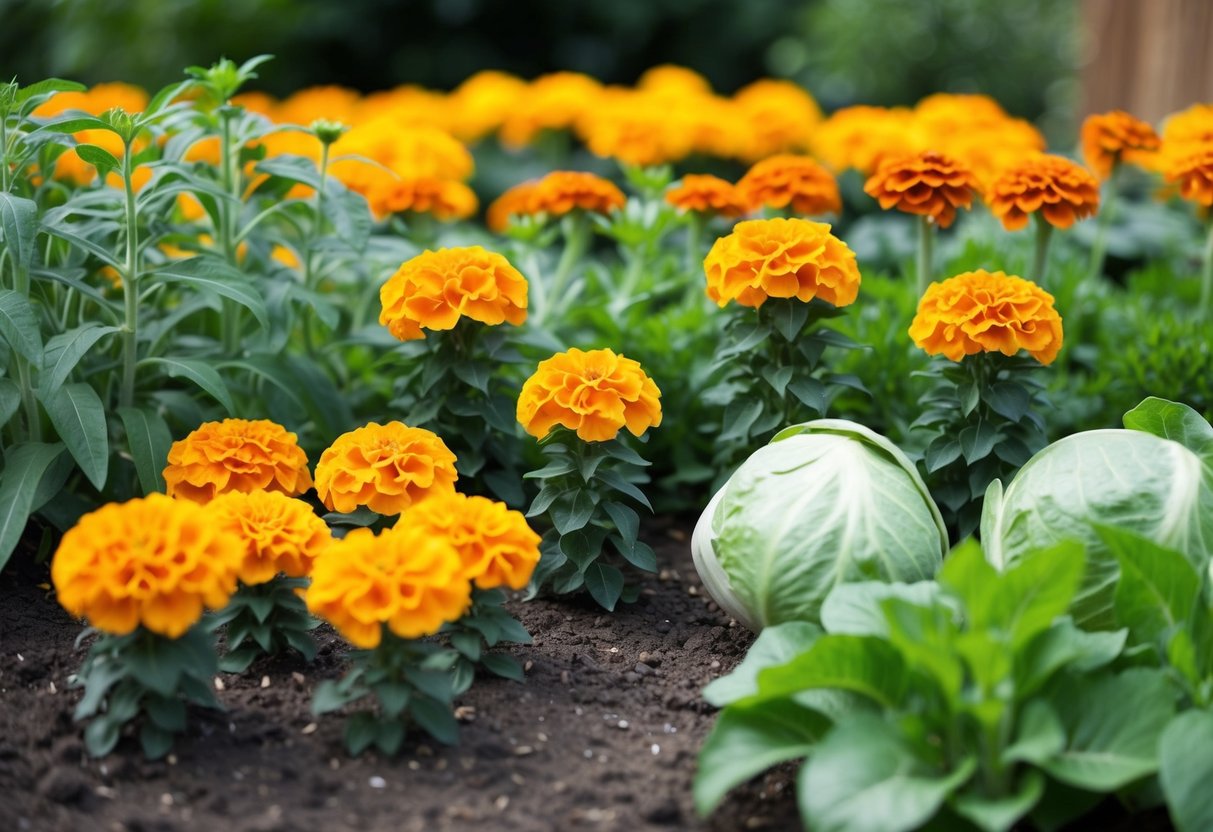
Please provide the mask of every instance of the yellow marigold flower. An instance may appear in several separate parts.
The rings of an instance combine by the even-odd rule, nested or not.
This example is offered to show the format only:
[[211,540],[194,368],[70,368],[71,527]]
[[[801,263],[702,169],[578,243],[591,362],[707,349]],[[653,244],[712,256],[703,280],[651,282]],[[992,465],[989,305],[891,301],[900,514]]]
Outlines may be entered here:
[[283,266],[289,269],[297,269],[301,266],[301,262],[298,256],[294,250],[284,245],[276,244],[271,250],[271,259]]
[[467,218],[475,213],[478,205],[475,193],[462,182],[432,178],[407,180],[385,180],[372,185],[365,194],[373,215],[379,220],[396,213],[410,212],[428,214],[443,222]]
[[444,537],[429,534],[425,529],[399,525],[376,536],[371,530],[359,527],[331,545],[315,562],[306,598],[309,612],[330,622],[345,639],[360,649],[373,649],[380,644],[385,623],[392,633],[407,640],[436,634],[443,624],[458,620],[471,604],[471,583],[463,576],[464,566],[453,544]]
[[499,137],[506,146],[520,147],[530,143],[542,130],[562,130],[573,126],[581,116],[594,106],[602,87],[597,81],[585,75],[569,72],[557,72],[536,78],[517,101],[500,128]]
[[532,199],[538,185],[538,180],[520,183],[506,190],[490,205],[486,212],[486,226],[495,233],[502,233],[507,229],[512,217],[532,214]]
[[353,123],[361,97],[356,91],[338,86],[329,85],[306,88],[293,94],[283,101],[274,109],[273,116],[280,123],[303,125],[308,125],[317,119],[325,119],[349,124]]
[[972,123],[946,134],[932,134],[923,139],[920,134],[920,142],[924,147],[945,153],[971,169],[985,189],[990,181],[1004,169],[1019,162],[1027,156],[1038,154],[1046,150],[1044,135],[1030,123],[1020,119],[1006,118],[996,122]]
[[1134,117],[1126,112],[1118,110],[1106,113],[1089,115],[1084,121],[1081,130],[1081,143],[1084,162],[1101,178],[1108,178],[1115,165],[1121,161],[1138,162],[1145,160],[1160,148],[1161,140],[1151,125]]
[[760,79],[741,89],[733,97],[750,132],[750,146],[746,149],[747,158],[757,160],[776,153],[807,150],[810,135],[822,119],[820,108],[810,94],[799,86],[789,81],[770,79]]
[[231,103],[244,107],[247,111],[267,116],[273,121],[277,121],[276,114],[279,102],[272,95],[259,91],[246,91],[232,97]]
[[1027,224],[1029,215],[1039,212],[1045,221],[1058,228],[1069,228],[1074,222],[1095,214],[1099,205],[1099,183],[1086,168],[1061,156],[1045,154],[1033,154],[1006,168],[990,182],[986,196],[991,210],[1008,230],[1019,230]]
[[1164,179],[1168,182],[1179,184],[1181,196],[1186,199],[1206,207],[1213,206],[1213,141],[1201,147],[1192,149],[1184,155],[1174,155],[1168,152],[1162,162]]
[[638,89],[679,97],[705,95],[711,95],[713,91],[710,82],[700,74],[689,68],[672,64],[664,64],[649,68],[641,76],[636,85]]
[[551,217],[559,217],[578,209],[593,213],[608,214],[624,206],[626,198],[622,191],[613,183],[592,173],[568,171],[552,171],[537,182],[529,198],[529,213],[545,213]]
[[306,454],[298,445],[296,434],[269,420],[230,419],[204,423],[182,440],[173,443],[167,457],[168,464],[163,473],[168,495],[203,503],[209,502],[219,494],[232,491],[247,492],[262,490],[279,491],[289,496],[300,494],[313,487]]
[[204,207],[194,194],[190,193],[179,193],[175,203],[183,221],[188,222],[195,222],[206,218],[207,214]]
[[332,542],[331,530],[306,502],[272,491],[254,491],[249,493],[228,492],[216,497],[208,506],[219,525],[237,536],[246,545],[238,576],[245,585],[263,584],[281,573],[289,577],[304,577],[310,574],[313,562]]
[[497,130],[513,111],[527,91],[527,83],[514,76],[500,71],[488,70],[471,75],[451,93],[452,132],[463,141],[474,141]]
[[331,174],[350,188],[364,194],[374,185],[393,178],[388,170],[400,179],[409,180],[427,179],[463,180],[471,176],[474,166],[471,154],[463,144],[445,131],[432,126],[402,125],[389,116],[355,126],[340,137],[332,149],[333,157],[353,155],[372,160],[376,165],[356,159],[338,159],[328,167]]
[[128,634],[141,624],[152,632],[171,638],[182,636],[201,616],[204,608],[221,609],[234,591],[244,549],[240,539],[217,523],[209,510],[190,502],[174,500],[162,494],[152,494],[145,498],[110,504],[85,515],[63,537],[52,562],[51,574],[60,604],[73,615],[86,617],[94,628],[116,635]]
[[504,322],[520,326],[526,319],[528,285],[526,279],[501,255],[477,246],[426,251],[402,264],[380,290],[382,308],[379,321],[401,340],[424,339],[423,329],[438,331],[452,329],[463,315],[487,325],[498,325]]
[[218,166],[221,161],[221,142],[219,136],[208,136],[193,143],[187,148],[182,158],[184,162],[204,162],[211,165]]
[[457,474],[455,467],[456,458],[439,436],[428,430],[411,427],[395,420],[384,425],[372,423],[341,435],[322,455],[316,467],[316,487],[318,496],[330,510],[348,513],[364,505],[380,515],[395,515],[431,495],[453,490]]
[[517,405],[517,418],[529,434],[541,440],[558,424],[577,433],[579,438],[588,442],[612,440],[624,426],[636,437],[661,423],[660,391],[638,362],[606,349],[587,351],[573,348],[540,362],[534,374],[524,383]]
[[743,176],[736,186],[738,193],[752,210],[765,206],[780,209],[790,207],[795,213],[810,215],[841,212],[841,200],[837,184],[833,176],[808,156],[786,155],[772,156],[757,163]]
[[421,529],[429,537],[446,539],[453,544],[463,563],[463,577],[484,590],[505,586],[515,590],[523,589],[528,583],[540,557],[540,536],[531,529],[522,513],[508,508],[505,504],[478,496],[468,496],[451,491],[410,507],[398,519],[396,526]]
[[1213,104],[1195,104],[1187,109],[1169,116],[1163,123],[1162,136],[1162,150],[1168,156],[1181,157],[1190,155],[1192,151],[1206,144],[1213,142]]
[[681,160],[692,151],[692,135],[672,115],[670,102],[661,94],[614,88],[602,91],[595,107],[584,114],[577,124],[577,131],[591,152],[600,157],[611,158],[636,166],[653,166]]
[[957,207],[970,208],[973,196],[979,187],[976,177],[967,167],[942,154],[928,151],[905,157],[887,160],[865,184],[865,192],[878,200],[883,210],[894,208],[907,213],[931,217],[940,227],[948,227],[954,222]]
[[1034,283],[1019,277],[978,270],[964,273],[930,285],[921,300],[908,333],[916,344],[930,355],[943,355],[954,362],[978,352],[1000,352],[1010,357],[1023,349],[1046,366],[1054,360],[1063,344],[1062,319],[1054,307],[1054,298]]
[[903,108],[887,108],[867,106],[855,106],[837,110],[815,130],[811,138],[812,150],[831,170],[855,169],[866,175],[873,173],[885,157],[906,155],[918,149],[911,138],[913,116],[910,111]]
[[121,109],[129,113],[140,113],[146,106],[150,98],[146,91],[136,86],[120,82],[109,82],[95,85],[86,91],[74,92],[59,92],[35,109],[33,115],[40,117],[56,116],[68,111],[80,111],[93,115],[100,115],[108,110],[115,108]]
[[830,233],[831,225],[800,219],[769,219],[739,222],[728,236],[717,239],[704,262],[708,296],[721,307],[733,300],[744,306],[759,308],[769,297],[794,298],[807,302],[817,297],[837,307],[850,305],[857,297],[861,279],[854,253],[840,240]]
[[679,183],[665,193],[665,201],[682,211],[691,211],[704,214],[716,214],[729,217],[741,216],[749,210],[748,204],[741,196],[733,184],[716,176],[700,174],[686,174]]
[[350,124],[360,124],[384,117],[402,127],[424,127],[437,128],[448,133],[451,118],[449,97],[444,93],[426,89],[419,86],[405,84],[393,89],[370,94],[361,101]]

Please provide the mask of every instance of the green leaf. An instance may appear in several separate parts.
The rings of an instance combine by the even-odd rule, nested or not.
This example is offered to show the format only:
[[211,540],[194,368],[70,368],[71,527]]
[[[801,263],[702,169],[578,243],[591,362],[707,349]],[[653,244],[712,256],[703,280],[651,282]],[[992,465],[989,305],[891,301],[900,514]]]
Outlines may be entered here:
[[489,382],[491,378],[491,368],[482,362],[469,361],[453,363],[451,368],[456,377],[471,387],[486,394],[489,392]]
[[959,459],[961,455],[961,447],[960,442],[948,435],[940,435],[928,445],[924,454],[924,463],[928,474],[933,473]]
[[39,396],[59,436],[90,482],[100,491],[104,488],[108,473],[109,459],[108,431],[104,407],[97,393],[91,385],[86,383],[75,383],[62,386],[50,394]]
[[796,340],[808,317],[809,311],[809,304],[793,299],[776,299],[769,302],[770,309],[762,311],[774,327],[783,337],[785,341],[792,342]]
[[121,169],[121,162],[110,152],[99,146],[91,144],[78,144],[75,149],[80,158],[85,162],[94,166],[97,170],[98,175],[103,178],[110,172]]
[[791,381],[786,388],[803,404],[810,408],[814,413],[823,413],[827,410],[826,389],[820,380],[809,378],[802,378]]
[[497,676],[514,681],[522,682],[525,678],[522,666],[512,656],[498,653],[493,653],[482,656],[481,664],[492,673]]
[[622,572],[617,568],[608,564],[594,563],[584,570],[584,582],[586,588],[597,603],[608,611],[613,611],[623,590],[624,582]]
[[645,494],[634,484],[630,482],[618,471],[611,469],[604,469],[597,472],[596,478],[599,482],[637,501],[651,512],[652,506]]
[[32,200],[16,196],[0,190],[0,237],[14,259],[17,267],[27,269],[33,265],[36,250],[35,239],[38,228],[38,219],[37,204]]
[[1017,789],[1007,796],[1000,798],[988,798],[976,788],[955,796],[951,804],[955,811],[985,832],[1006,832],[1033,809],[1044,793],[1045,779],[1038,771],[1028,770],[1024,775]]
[[1019,718],[1014,741],[1001,752],[999,759],[1006,766],[1020,761],[1042,766],[1065,747],[1066,737],[1064,728],[1054,709],[1045,701],[1035,698],[1025,705]]
[[623,540],[629,544],[633,544],[637,541],[639,533],[639,515],[630,507],[614,501],[606,501],[602,503],[602,507],[611,519]]
[[1198,454],[1213,443],[1213,427],[1193,409],[1183,404],[1155,397],[1149,397],[1124,415],[1123,422],[1125,428],[1149,433],[1162,438],[1178,442]]
[[760,672],[768,668],[785,664],[806,651],[822,633],[821,627],[809,622],[791,621],[763,628],[740,664],[729,674],[713,681],[703,691],[703,698],[714,706],[720,708],[758,693],[758,677]]
[[106,336],[119,331],[117,327],[101,325],[95,322],[87,322],[79,327],[54,336],[46,342],[42,365],[38,378],[40,389],[43,393],[52,392],[63,384],[84,355],[86,355],[95,344]]
[[41,366],[43,358],[43,348],[37,315],[29,299],[15,291],[3,288],[0,292],[0,332],[12,348],[35,366]]
[[900,704],[907,682],[907,671],[901,654],[885,640],[870,636],[826,635],[817,639],[807,650],[784,665],[763,670],[758,674],[759,700],[781,698],[807,690],[822,688],[835,688],[861,694],[888,708],[895,708]]
[[897,598],[915,606],[930,607],[943,599],[939,584],[931,581],[923,581],[911,584],[901,583],[885,583],[878,580],[838,584],[829,592],[821,608],[821,624],[831,634],[866,635],[887,637],[889,633],[888,619],[882,605],[888,599]]
[[263,328],[270,328],[269,318],[264,299],[256,288],[256,284],[240,271],[213,257],[196,257],[174,263],[143,275],[145,280],[153,279],[185,285],[200,291],[224,297],[248,309]]
[[185,703],[178,698],[152,695],[144,700],[143,707],[152,721],[160,728],[168,732],[183,732],[186,728],[186,712]]
[[167,463],[167,456],[172,444],[171,431],[162,416],[153,408],[129,408],[118,408],[118,413],[123,423],[127,439],[127,445],[132,457],[141,486],[145,494],[164,491],[165,485],[162,472]]
[[20,105],[34,97],[57,92],[80,92],[88,89],[85,85],[78,82],[55,78],[48,78],[23,87],[16,93],[15,104]]
[[984,399],[993,411],[1013,422],[1018,422],[1029,410],[1031,403],[1030,393],[1020,384],[1013,382],[996,382],[985,393]]
[[1159,749],[1159,779],[1171,819],[1178,832],[1205,832],[1213,828],[1213,764],[1213,713],[1193,710],[1182,714],[1171,722],[1162,733]]
[[703,816],[710,814],[731,789],[769,768],[784,762],[805,757],[830,727],[829,719],[791,701],[773,701],[754,708],[729,707],[720,716],[700,750],[693,790],[696,809]]
[[472,661],[476,661],[480,659],[482,647],[482,637],[480,633],[472,631],[453,632],[450,637],[451,646]]
[[454,745],[458,742],[459,734],[459,726],[451,710],[450,706],[428,698],[422,697],[413,699],[408,711],[419,727],[435,739],[446,745]]
[[367,712],[356,712],[349,717],[346,723],[345,738],[347,749],[352,756],[357,756],[373,744],[379,731],[379,721],[371,714]]
[[179,681],[188,661],[188,656],[182,651],[177,649],[176,642],[166,637],[155,636],[148,639],[128,650],[126,656],[132,675],[138,682],[161,696],[172,697],[176,695]]
[[553,525],[562,536],[584,528],[593,516],[595,505],[591,494],[583,489],[577,489],[567,494],[552,505],[550,515]]
[[172,378],[183,377],[191,381],[211,396],[231,414],[236,412],[229,390],[216,370],[203,360],[168,357],[146,358],[139,362],[140,366],[154,365],[162,367],[167,375]]
[[975,765],[970,758],[954,772],[937,772],[918,759],[909,744],[896,733],[895,727],[876,716],[857,715],[835,726],[818,745],[799,774],[797,792],[805,827],[816,832],[908,832],[924,826],[939,810],[950,795],[972,775]]
[[70,134],[86,130],[104,130],[117,133],[108,122],[95,116],[68,116],[57,120],[51,121],[39,127],[35,132],[43,131]]
[[1151,774],[1157,769],[1158,738],[1174,713],[1174,694],[1165,674],[1154,669],[1134,668],[1116,675],[1093,679],[1079,679],[1059,687],[1052,704],[1067,732],[1067,746],[1051,761],[1043,765],[1048,774],[1066,784],[1091,791],[1113,791]]
[[1189,618],[1198,595],[1200,580],[1199,575],[1184,555],[1128,531],[1108,526],[1098,526],[1098,533],[1120,565],[1121,576],[1115,590],[1114,601],[1117,623],[1127,627],[1139,643],[1150,643],[1167,638]]
[[612,535],[611,539],[616,548],[629,564],[645,572],[657,572],[657,559],[655,551],[648,544],[638,541],[628,546],[616,535]]
[[987,420],[979,419],[976,425],[964,428],[959,435],[959,441],[963,458],[970,464],[974,463],[987,457],[992,452],[999,435],[998,429]]
[[6,425],[21,405],[21,394],[19,386],[9,378],[0,378],[0,427]]
[[331,680],[322,680],[314,689],[312,698],[311,709],[313,714],[320,715],[341,709],[347,704],[360,698],[365,694],[364,690],[357,688],[351,689],[342,687],[338,682]]
[[47,470],[65,448],[60,444],[27,443],[8,448],[4,456],[4,469],[0,479],[0,571],[2,571],[23,534],[33,503],[38,486]]
[[761,414],[763,409],[762,399],[754,397],[735,400],[726,407],[722,420],[722,429],[717,438],[719,442],[726,442],[734,440],[744,440],[748,438],[750,430]]
[[84,733],[85,746],[92,757],[97,758],[106,756],[116,745],[120,736],[121,722],[112,718],[106,713],[93,719],[86,727]]
[[1127,630],[1088,632],[1077,627],[1067,618],[1058,621],[1030,641],[1014,655],[1016,694],[1021,697],[1027,697],[1044,687],[1056,672],[1065,668],[1082,673],[1104,667],[1116,659],[1123,649],[1128,634]]
[[374,693],[380,704],[382,712],[386,717],[392,720],[396,720],[407,706],[411,698],[411,688],[406,684],[388,681],[378,684],[374,688]]

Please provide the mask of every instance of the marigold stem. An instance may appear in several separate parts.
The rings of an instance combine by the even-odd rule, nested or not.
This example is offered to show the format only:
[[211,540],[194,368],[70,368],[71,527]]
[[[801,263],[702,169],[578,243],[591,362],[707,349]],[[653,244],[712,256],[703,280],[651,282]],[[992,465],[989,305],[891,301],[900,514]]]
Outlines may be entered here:
[[1117,174],[1119,170],[1119,163],[1113,169],[1106,183],[1104,198],[1100,207],[1097,230],[1091,251],[1091,261],[1087,280],[1095,280],[1101,276],[1106,258],[1106,254],[1108,234],[1111,223],[1112,209],[1117,193]]
[[1040,287],[1045,288],[1045,280],[1048,263],[1048,253],[1053,230],[1053,226],[1041,217],[1037,215],[1036,222],[1036,229],[1035,248],[1032,271],[1030,279]]
[[1213,320],[1213,221],[1211,221],[1204,251],[1201,278],[1201,293],[1198,308],[1198,314],[1202,320]]
[[535,314],[536,323],[542,322],[543,318],[552,307],[563,308],[565,287],[575,268],[588,248],[592,231],[585,216],[571,216],[565,230],[565,246],[552,278],[548,294],[550,306]]
[[917,286],[919,298],[925,293],[931,281],[935,227],[929,216],[920,216],[918,226]]
[[126,257],[122,283],[124,301],[125,319],[122,331],[122,344],[123,368],[119,399],[120,407],[129,407],[133,405],[136,376],[138,317],[138,284],[139,278],[136,198],[132,180],[132,147],[130,141],[125,145],[123,161],[123,178],[126,206]]

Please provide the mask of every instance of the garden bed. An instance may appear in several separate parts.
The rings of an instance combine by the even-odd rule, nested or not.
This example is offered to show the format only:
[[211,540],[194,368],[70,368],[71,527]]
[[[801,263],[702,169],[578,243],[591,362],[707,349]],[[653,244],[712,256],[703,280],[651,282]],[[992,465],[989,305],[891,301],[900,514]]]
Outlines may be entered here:
[[[690,802],[696,755],[715,715],[699,694],[706,682],[734,667],[752,640],[705,598],[689,559],[684,526],[671,526],[653,540],[663,572],[645,580],[640,600],[608,615],[589,600],[513,602],[508,606],[535,636],[535,644],[511,651],[529,667],[525,685],[491,677],[481,678],[461,700],[462,741],[448,749],[416,734],[396,760],[371,752],[351,760],[342,746],[342,719],[312,717],[309,698],[316,682],[340,675],[346,645],[327,626],[318,632],[321,654],[312,668],[291,660],[263,661],[244,674],[222,674],[224,714],[192,711],[190,729],[167,762],[145,762],[134,739],[124,740],[115,753],[99,761],[88,758],[70,712],[79,696],[66,682],[83,655],[72,647],[79,628],[41,584],[48,578],[20,556],[0,581],[0,757],[0,829],[9,830],[272,830],[599,829],[786,829],[795,826],[795,807],[785,773],[740,792],[705,825],[696,821]],[[767,801],[759,790],[780,794]]]

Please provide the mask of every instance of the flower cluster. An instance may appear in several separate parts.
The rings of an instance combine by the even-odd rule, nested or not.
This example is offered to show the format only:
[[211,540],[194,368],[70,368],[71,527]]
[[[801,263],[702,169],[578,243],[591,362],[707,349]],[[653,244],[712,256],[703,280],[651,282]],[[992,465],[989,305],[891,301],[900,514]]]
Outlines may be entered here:
[[439,331],[452,329],[463,316],[488,325],[498,325],[504,322],[519,326],[526,319],[528,282],[503,256],[478,246],[427,251],[405,262],[380,289],[381,309],[379,321],[401,340],[414,340],[426,337],[423,330]]
[[785,154],[767,158],[753,165],[737,184],[736,189],[740,197],[751,210],[765,207],[790,210],[803,215],[816,215],[841,212],[841,199],[836,181],[832,175],[809,157]]
[[634,436],[641,436],[648,428],[660,425],[662,416],[659,390],[637,361],[618,355],[609,349],[585,351],[574,348],[540,362],[535,372],[524,384],[517,403],[517,418],[529,434],[542,440],[557,424],[575,432],[584,442],[611,441],[625,426]]
[[140,625],[153,632],[172,638],[179,637],[198,621],[205,607],[222,608],[235,590],[245,548],[241,539],[216,521],[208,509],[188,501],[174,500],[159,493],[144,498],[105,506],[84,516],[64,536],[53,558],[51,574],[60,604],[74,615],[86,617],[92,626],[108,634],[125,635]]
[[455,456],[434,432],[393,421],[383,425],[372,423],[341,435],[322,455],[316,467],[316,487],[319,498],[331,510],[348,513],[364,506],[381,515],[397,515],[414,503],[433,493],[452,490],[456,479]]
[[954,220],[957,208],[969,208],[979,186],[976,177],[967,167],[944,155],[929,150],[904,157],[893,157],[881,164],[877,171],[865,184],[865,192],[878,200],[883,210],[894,208],[907,213],[929,217],[941,227],[948,228]]
[[266,420],[226,419],[204,424],[171,446],[163,474],[168,495],[205,503],[226,492],[279,491],[289,496],[301,494],[313,486],[306,455],[298,445],[296,435],[276,423]]
[[231,492],[220,495],[208,505],[217,523],[244,542],[245,548],[239,574],[240,581],[247,586],[268,582],[280,573],[290,577],[305,577],[310,574],[313,562],[333,541],[328,525],[306,503],[278,492],[256,491],[251,493]]
[[730,301],[757,308],[769,298],[796,298],[806,303],[817,297],[839,308],[853,303],[857,296],[861,278],[854,253],[843,242],[832,235],[830,225],[801,219],[748,220],[737,224],[731,234],[716,240],[704,262],[708,296],[722,308]]
[[1089,115],[1082,124],[1080,138],[1083,158],[1087,166],[1100,178],[1107,178],[1121,161],[1149,166],[1161,145],[1161,139],[1151,125],[1123,111],[1117,110],[1106,113]]
[[549,218],[557,218],[576,210],[605,215],[622,208],[626,201],[624,193],[612,182],[593,173],[570,171],[552,171],[539,180],[521,183],[505,191],[488,209],[487,224],[490,229],[499,232],[507,227],[512,216],[524,216],[543,215]]
[[726,180],[708,174],[686,174],[677,185],[667,190],[664,196],[666,202],[683,212],[730,217],[736,217],[748,213],[750,206],[740,195],[736,186]]
[[958,275],[944,281],[931,284],[921,300],[908,333],[916,344],[930,355],[943,355],[954,362],[980,352],[998,352],[1011,357],[1023,349],[1043,364],[1050,364],[1061,350],[1063,336],[1062,319],[1054,307],[1054,297],[1030,281],[998,272],[979,270]]
[[1026,225],[1031,214],[1038,214],[1046,222],[1058,228],[1069,228],[1074,222],[1096,214],[1099,204],[1099,182],[1086,168],[1061,156],[1040,153],[1027,156],[1006,168],[989,183],[986,196],[990,209],[1001,221],[1007,230],[1018,230]]

